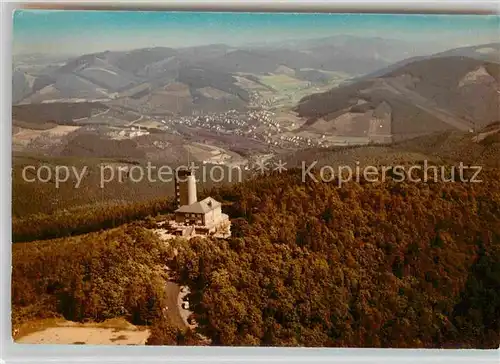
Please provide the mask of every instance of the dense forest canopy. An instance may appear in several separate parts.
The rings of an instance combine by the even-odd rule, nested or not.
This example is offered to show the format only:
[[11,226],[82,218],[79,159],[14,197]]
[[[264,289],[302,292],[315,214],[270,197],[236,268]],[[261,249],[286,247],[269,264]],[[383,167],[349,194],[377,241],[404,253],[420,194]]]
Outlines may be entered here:
[[[411,146],[413,153],[427,154],[429,149],[438,148],[452,161],[467,152],[472,164],[477,157],[490,159],[481,174],[482,183],[430,181],[426,183],[396,182],[390,178],[383,183],[351,182],[341,185],[303,180],[300,169],[257,177],[238,184],[216,187],[199,195],[209,195],[223,203],[223,210],[232,218],[232,237],[228,239],[177,239],[164,244],[149,230],[156,225],[151,218],[174,209],[173,200],[160,199],[132,204],[103,203],[65,209],[46,214],[38,213],[13,220],[14,241],[33,241],[13,244],[13,323],[18,326],[30,320],[61,315],[72,321],[103,320],[123,315],[134,323],[151,325],[150,345],[235,345],[294,346],[498,348],[500,341],[500,172],[496,163],[498,140],[485,140],[485,145],[465,149],[440,146],[433,139],[429,147],[420,142]],[[198,328],[194,331],[180,330],[161,314],[166,276],[161,268],[167,264],[172,278],[191,289],[190,302]],[[352,148],[337,152],[349,159],[362,154],[364,149]],[[32,240],[58,238],[50,241]]]
[[164,275],[165,247],[152,232],[138,226],[131,225],[98,233],[93,233],[76,237],[29,243],[13,244],[12,298],[13,312],[13,326],[15,327],[29,319],[62,316],[68,320],[77,321],[93,320],[100,321],[119,316],[126,316],[132,323],[139,324],[151,323],[161,316],[161,310],[164,305]]
[[233,218],[233,236],[229,241],[197,239],[176,242],[177,256],[171,255],[171,264],[179,274],[179,280],[193,288],[192,303],[201,332],[211,338],[216,345],[262,345],[384,347],[466,347],[497,348],[499,343],[500,278],[500,174],[496,171],[485,174],[483,184],[449,183],[412,184],[389,182],[384,184],[352,183],[339,189],[328,183],[301,183],[300,171],[271,176],[214,192],[216,198],[234,202],[229,211]]

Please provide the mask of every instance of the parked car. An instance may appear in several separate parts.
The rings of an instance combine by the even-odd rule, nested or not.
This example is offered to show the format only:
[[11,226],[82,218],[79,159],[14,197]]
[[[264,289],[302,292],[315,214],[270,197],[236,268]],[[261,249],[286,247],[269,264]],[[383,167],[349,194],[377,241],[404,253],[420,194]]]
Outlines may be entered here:
[[189,308],[189,302],[183,302],[181,306],[183,309],[188,310]]

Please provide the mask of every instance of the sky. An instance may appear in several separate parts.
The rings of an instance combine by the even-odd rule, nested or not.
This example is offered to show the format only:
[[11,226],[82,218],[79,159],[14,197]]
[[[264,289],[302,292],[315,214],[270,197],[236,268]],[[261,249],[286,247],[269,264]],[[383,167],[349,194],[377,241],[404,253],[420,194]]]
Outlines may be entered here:
[[113,11],[19,10],[14,13],[13,53],[81,54],[109,50],[125,50],[158,46],[181,47],[218,43],[233,45],[241,45],[247,43],[323,37],[344,34],[424,42],[429,40],[442,42],[444,49],[499,41],[500,32],[498,15],[420,15],[354,14],[237,13],[168,12],[160,11]]

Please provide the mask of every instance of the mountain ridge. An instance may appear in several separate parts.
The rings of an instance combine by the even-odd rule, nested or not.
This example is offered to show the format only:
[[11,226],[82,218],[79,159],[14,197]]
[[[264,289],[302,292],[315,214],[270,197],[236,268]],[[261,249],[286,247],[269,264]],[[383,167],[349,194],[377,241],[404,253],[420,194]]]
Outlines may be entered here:
[[425,133],[450,129],[468,130],[487,125],[498,120],[500,88],[500,64],[460,56],[446,56],[420,59],[382,73],[380,77],[367,77],[323,93],[310,95],[301,100],[295,110],[299,116],[308,118],[307,127],[313,127],[320,119],[332,123],[332,129],[340,122],[339,118],[348,114],[353,119],[360,120],[361,116],[366,117],[360,123],[365,131],[374,120],[369,114],[383,101],[390,106],[390,124],[391,132],[397,139],[415,136],[420,132]]

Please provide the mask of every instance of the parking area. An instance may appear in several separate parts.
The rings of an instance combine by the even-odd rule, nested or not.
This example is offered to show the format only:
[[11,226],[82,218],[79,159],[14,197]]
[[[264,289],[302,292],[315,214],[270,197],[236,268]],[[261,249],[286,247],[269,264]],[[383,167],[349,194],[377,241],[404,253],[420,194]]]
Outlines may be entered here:
[[188,296],[190,292],[189,287],[185,286],[181,286],[183,287],[180,287],[177,301],[178,309],[179,313],[182,318],[184,325],[188,327],[193,328],[197,326],[189,323],[188,319],[192,312],[189,308],[189,303],[187,299],[187,295]]

